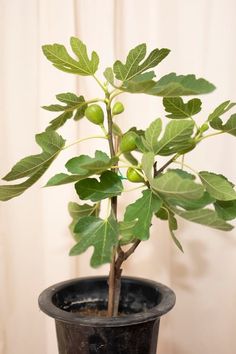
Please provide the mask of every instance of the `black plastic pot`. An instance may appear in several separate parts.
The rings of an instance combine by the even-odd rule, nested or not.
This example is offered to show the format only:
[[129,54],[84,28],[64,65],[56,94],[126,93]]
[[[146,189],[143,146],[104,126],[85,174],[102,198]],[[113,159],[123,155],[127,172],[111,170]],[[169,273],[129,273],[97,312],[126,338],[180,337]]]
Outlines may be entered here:
[[108,292],[107,277],[89,277],[71,280],[60,283],[50,287],[41,293],[39,297],[39,305],[41,310],[55,319],[58,343],[59,354],[156,354],[160,317],[169,311],[175,305],[175,295],[173,291],[164,285],[148,280],[130,277],[123,277],[122,280],[119,310],[124,315],[112,318],[104,317],[81,316],[77,310],[85,308],[104,310],[107,308],[107,296]]

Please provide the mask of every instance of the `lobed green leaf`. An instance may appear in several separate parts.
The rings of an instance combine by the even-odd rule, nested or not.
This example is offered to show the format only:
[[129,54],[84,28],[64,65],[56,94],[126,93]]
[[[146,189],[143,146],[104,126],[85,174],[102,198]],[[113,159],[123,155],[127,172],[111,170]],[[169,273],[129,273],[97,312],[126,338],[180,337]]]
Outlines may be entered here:
[[122,86],[119,88],[122,90],[131,93],[145,93],[149,90],[155,85],[155,81],[151,79],[153,79],[156,76],[154,72],[155,71],[149,71],[151,72],[144,73],[136,76],[132,79],[128,81],[123,82]]
[[163,135],[156,145],[155,154],[158,154],[164,156],[170,155],[176,153],[180,153],[192,148],[195,146],[195,142],[191,137],[193,133],[194,129],[194,122],[190,120],[174,120],[169,122],[166,127]]
[[59,135],[55,132],[51,131],[52,132],[44,132],[40,134],[37,134],[35,138],[37,143],[42,149],[42,153],[36,155],[32,155],[22,159],[15,165],[12,169],[3,179],[6,181],[10,181],[20,179],[26,177],[30,177],[25,182],[15,185],[4,185],[0,186],[0,200],[5,201],[20,195],[37,181],[41,177],[51,164],[57,156],[64,146],[65,140]]
[[66,49],[63,45],[59,44],[45,45],[42,48],[44,54],[48,60],[52,62],[55,67],[62,71],[70,73],[84,76],[88,76],[93,75],[97,70],[99,62],[98,56],[96,52],[92,52],[91,58],[90,60],[87,53],[87,49],[84,43],[80,40],[78,38],[72,37],[70,42],[73,53],[77,56],[78,60],[76,60],[69,55]]
[[204,94],[212,92],[215,88],[215,86],[206,80],[202,78],[196,79],[195,75],[181,75],[177,76],[175,73],[171,73],[166,75],[156,82],[154,86],[149,90],[145,93],[152,95],[166,97],[185,96],[189,95],[193,95]]
[[117,162],[117,157],[113,158],[111,158],[105,153],[101,151],[97,150],[96,149],[95,156],[94,158],[93,158],[87,155],[82,155],[73,158],[68,161],[65,165],[69,173],[85,175],[89,173],[92,174],[99,174],[105,170],[109,168],[116,162]]
[[80,69],[83,74],[80,75],[94,75],[96,72],[98,68],[99,62],[99,58],[96,52],[94,50],[91,55],[91,59],[89,59],[86,46],[82,41],[75,37],[71,37],[70,43],[72,49],[74,53],[78,58],[79,59]]
[[201,105],[202,103],[200,99],[196,98],[190,100],[186,103],[184,103],[183,99],[180,97],[164,97],[163,99],[163,103],[166,112],[170,113],[172,113],[167,115],[168,118],[175,119],[180,119],[189,118],[198,113],[201,111]]
[[100,200],[113,197],[121,194],[123,187],[120,177],[115,173],[111,171],[106,171],[101,174],[100,178],[100,182],[94,178],[87,178],[80,181],[75,184],[75,188],[78,195],[82,200],[100,201]]
[[82,217],[89,216],[98,216],[100,208],[100,204],[98,203],[91,205],[87,204],[83,204],[83,205],[73,202],[69,202],[68,206],[68,210],[70,215],[72,219],[72,221],[69,226],[69,228],[71,232],[71,233],[75,238],[75,234],[74,230],[75,226]]
[[210,123],[211,127],[217,130],[220,130],[226,133],[228,133],[234,136],[236,136],[236,114],[233,114],[223,126],[223,121],[218,117],[215,118],[210,121]]
[[114,246],[118,243],[118,224],[112,215],[107,219],[104,220],[93,216],[86,216],[82,217],[76,225],[74,231],[78,240],[77,244],[71,249],[70,254],[72,256],[78,255],[86,251],[89,247],[94,246],[94,251],[91,260],[91,267],[97,267],[103,264],[111,262],[112,254],[112,250]]
[[157,140],[161,132],[162,128],[162,122],[160,118],[158,118],[152,122],[145,132],[145,138],[142,140],[145,147],[148,151],[150,151],[155,152],[158,148],[158,142]]
[[169,54],[170,50],[165,48],[159,49],[154,49],[144,61],[146,54],[146,44],[144,43],[137,46],[129,52],[125,64],[124,64],[119,60],[116,61],[113,66],[113,70],[117,79],[123,81],[128,81],[132,79],[136,76],[141,74],[151,68],[155,67]]
[[218,229],[224,231],[229,231],[233,229],[233,226],[225,222],[225,220],[221,219],[215,211],[208,209],[202,209],[187,211],[181,211],[175,207],[174,211],[175,213],[183,218],[192,222],[198,223],[202,225],[208,226],[212,228]]
[[174,198],[188,200],[194,200],[198,199],[202,197],[204,192],[204,187],[196,183],[192,180],[184,178],[177,173],[173,171],[168,171],[160,176],[155,178],[150,181],[151,188],[159,195],[161,195],[166,198]]
[[109,84],[110,83],[113,87],[114,85],[114,75],[113,71],[111,67],[107,67],[109,68],[106,68],[103,74]]
[[135,226],[136,222],[136,220],[131,220],[133,221],[123,221],[119,222],[119,231],[120,237],[119,244],[122,245],[126,245],[131,243],[135,241],[136,239],[136,237],[134,235],[133,230]]
[[54,131],[58,129],[65,124],[67,120],[68,120],[73,117],[73,112],[64,112],[56,118],[50,121],[50,125],[46,128],[46,131],[50,131],[52,130]]
[[47,110],[56,112],[57,111],[64,111],[63,113],[51,121],[50,120],[50,125],[48,126],[46,130],[56,130],[65,124],[66,121],[74,116],[74,120],[78,120],[84,117],[84,114],[87,107],[87,103],[84,98],[83,96],[79,96],[79,97],[73,93],[67,92],[68,93],[63,93],[56,95],[57,100],[66,104],[67,105],[57,105],[45,106],[41,107]]
[[214,204],[215,209],[220,218],[221,218],[227,221],[230,220],[232,220],[236,218],[236,200],[228,201],[219,201],[217,200]]
[[181,177],[185,179],[195,180],[196,178],[196,176],[182,169],[178,168],[172,169],[174,168],[169,168],[168,171],[171,171],[177,174]]
[[236,199],[236,192],[233,188],[233,184],[227,180],[225,176],[205,171],[201,171],[200,173],[199,171],[199,176],[203,184],[210,195],[214,198],[223,201],[227,201]]
[[59,173],[50,178],[46,185],[46,187],[58,186],[61,185],[76,182],[83,179],[88,177],[90,175],[79,175],[73,174],[75,175],[71,175],[64,173]]
[[229,100],[222,103],[214,109],[214,110],[208,117],[208,121],[212,121],[213,119],[218,118],[222,115],[228,111],[233,107],[236,105],[236,103],[231,103]]
[[143,170],[148,181],[151,181],[153,178],[153,170],[154,160],[155,156],[153,152],[145,152],[142,157],[142,161],[141,166],[142,164],[142,170]]
[[142,240],[147,240],[149,237],[149,231],[153,214],[157,212],[161,208],[162,202],[160,198],[154,194],[149,189],[142,192],[143,196],[127,207],[125,212],[124,219],[125,222],[130,222],[136,220],[137,221],[133,229],[133,234],[135,238]]
[[186,210],[194,210],[203,208],[206,206],[215,202],[215,199],[210,196],[208,192],[204,192],[203,196],[201,198],[194,200],[186,200],[175,198],[168,198],[166,199],[168,203],[169,204],[173,206],[174,205],[175,207],[178,206]]
[[101,151],[97,150],[95,153],[95,157],[93,158],[87,155],[82,155],[73,158],[69,160],[66,164],[67,169],[72,175],[61,173],[55,175],[47,182],[47,186],[56,186],[60,185],[74,182],[79,181],[93,175],[100,174],[104,171],[110,168],[113,164],[117,162],[118,158],[116,157],[111,158],[105,153]]

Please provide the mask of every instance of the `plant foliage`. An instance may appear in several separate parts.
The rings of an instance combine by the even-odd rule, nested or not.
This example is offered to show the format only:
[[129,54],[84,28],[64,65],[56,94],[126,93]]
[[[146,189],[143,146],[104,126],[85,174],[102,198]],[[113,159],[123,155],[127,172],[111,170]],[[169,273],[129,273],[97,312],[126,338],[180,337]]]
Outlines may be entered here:
[[[182,96],[194,96],[212,92],[215,88],[213,84],[202,78],[196,78],[193,74],[183,75],[170,73],[162,77],[156,77],[155,69],[169,54],[171,50],[164,48],[155,48],[148,54],[146,44],[141,44],[130,50],[125,60],[117,60],[105,69],[103,74],[106,81],[104,85],[96,76],[99,64],[99,56],[95,51],[89,53],[86,46],[80,39],[72,37],[70,41],[70,53],[63,44],[49,44],[43,46],[43,53],[53,66],[66,73],[84,76],[92,76],[102,89],[103,97],[85,99],[83,95],[67,92],[56,95],[57,103],[42,107],[56,115],[42,133],[36,135],[36,142],[42,149],[42,153],[25,157],[19,161],[3,179],[7,182],[24,179],[17,184],[4,184],[0,186],[0,200],[5,201],[20,195],[37,181],[45,172],[60,152],[74,144],[65,145],[65,141],[56,131],[64,126],[71,118],[75,121],[88,118],[85,112],[90,104],[99,109],[100,113],[107,112],[107,118],[104,123],[98,119],[96,108],[93,113],[93,119],[101,133],[93,138],[102,138],[107,140],[110,153],[96,150],[94,156],[79,154],[69,159],[65,165],[66,170],[51,177],[46,186],[56,186],[68,183],[74,183],[76,195],[80,201],[70,202],[68,207],[71,218],[70,230],[76,242],[75,246],[70,250],[70,255],[78,255],[92,247],[93,251],[90,265],[97,267],[105,263],[118,262],[127,258],[141,241],[147,240],[150,236],[150,228],[156,218],[166,221],[172,239],[178,248],[183,251],[180,238],[176,236],[179,217],[202,225],[225,231],[231,230],[232,226],[227,222],[236,218],[236,192],[233,184],[225,176],[209,171],[196,171],[190,166],[184,163],[183,156],[196,149],[201,142],[211,136],[226,133],[236,136],[236,114],[232,114],[225,120],[221,117],[235,106],[234,102],[226,101],[217,106],[205,119],[200,127],[198,115],[201,111],[202,103],[200,99],[195,97],[188,99]],[[143,130],[133,127],[123,133],[117,122],[113,122],[112,109],[115,97],[120,96],[125,92],[161,96],[166,117],[159,115]],[[140,184],[140,194],[136,200],[127,205],[123,216],[117,217],[117,200],[126,190],[127,182],[123,183],[125,173],[129,168]],[[101,204],[105,206],[106,216],[100,216]],[[122,102],[118,102],[121,108],[116,114],[122,113],[124,109]],[[125,245],[131,248],[127,253],[121,248]],[[92,139],[84,136],[82,140]],[[207,130],[212,128],[212,134]]]

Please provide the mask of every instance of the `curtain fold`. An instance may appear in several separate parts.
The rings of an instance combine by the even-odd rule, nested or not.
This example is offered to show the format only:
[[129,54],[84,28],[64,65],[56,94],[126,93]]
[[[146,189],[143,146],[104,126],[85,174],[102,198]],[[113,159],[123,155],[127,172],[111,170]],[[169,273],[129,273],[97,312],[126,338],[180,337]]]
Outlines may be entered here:
[[[236,4],[233,0],[200,1],[186,0],[72,0],[0,0],[0,113],[0,172],[2,176],[8,172],[12,164],[24,156],[38,152],[32,133],[41,132],[54,117],[52,113],[44,111],[39,107],[54,102],[56,94],[64,92],[77,92],[89,99],[102,94],[91,78],[76,78],[55,69],[44,57],[40,48],[42,44],[58,42],[68,45],[70,36],[76,35],[84,41],[90,50],[96,50],[100,56],[100,79],[104,68],[111,65],[116,58],[125,59],[128,50],[141,42],[147,42],[149,51],[155,47],[166,47],[171,49],[170,55],[157,69],[157,77],[173,71],[181,74],[194,73],[199,77],[204,76],[219,87],[213,94],[202,97],[203,105],[203,116],[209,113],[220,103],[227,99],[236,100],[236,44],[235,40],[236,28],[235,18]],[[109,266],[105,266],[95,270],[90,268],[88,259],[91,254],[91,249],[80,257],[68,258],[68,251],[73,243],[67,227],[70,221],[67,211],[67,202],[77,200],[71,185],[49,189],[41,188],[52,175],[63,170],[64,163],[73,155],[84,153],[93,154],[94,149],[107,149],[106,142],[98,140],[92,144],[83,143],[63,153],[37,185],[17,199],[0,205],[0,354],[57,354],[53,320],[40,313],[37,306],[37,295],[46,287],[63,279],[94,274],[107,274]],[[179,220],[179,230],[177,234],[186,252],[182,255],[171,242],[166,224],[154,220],[151,239],[140,246],[124,267],[124,274],[151,278],[171,286],[177,294],[177,303],[172,312],[162,319],[160,333],[159,354],[197,354],[201,353],[232,354],[236,349],[235,329],[236,321],[235,249],[236,245],[236,232],[224,233]],[[236,169],[234,161],[235,136],[220,137],[203,144],[185,160],[196,169],[223,172],[231,181],[236,181]],[[124,131],[135,125],[145,129],[153,119],[163,115],[161,99],[152,97],[125,95],[119,98],[126,106],[126,110],[118,119]],[[70,142],[98,131],[83,119],[77,126],[72,122],[60,132]],[[127,204],[138,197],[138,192],[133,192],[120,200],[120,210],[124,209]]]

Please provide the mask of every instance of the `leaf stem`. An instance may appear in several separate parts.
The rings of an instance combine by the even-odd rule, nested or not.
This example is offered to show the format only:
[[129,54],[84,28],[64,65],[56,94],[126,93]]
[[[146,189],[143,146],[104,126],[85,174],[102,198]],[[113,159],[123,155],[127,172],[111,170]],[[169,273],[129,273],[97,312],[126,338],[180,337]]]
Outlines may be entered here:
[[107,89],[100,81],[94,74],[93,76],[94,78],[98,84],[102,89],[105,93],[106,95],[108,91],[107,90]]
[[104,99],[100,98],[97,98],[93,99],[86,101],[78,103],[79,104],[72,107],[66,108],[65,108],[64,112],[70,112],[82,107],[88,104],[99,102],[105,102]]
[[122,93],[123,93],[123,91],[118,89],[116,89],[112,91],[110,97],[110,101],[111,101],[116,97]]
[[146,185],[144,184],[142,185],[134,188],[128,189],[124,189],[123,192],[129,192],[140,189],[146,187]]
[[188,117],[191,119],[195,126],[197,130],[198,131],[199,131],[199,127],[195,120],[194,120],[192,116]]
[[199,142],[207,138],[214,136],[219,135],[224,133],[224,131],[221,131],[214,133],[203,136],[202,137],[198,139],[198,143]]
[[62,150],[64,150],[84,141],[86,141],[92,139],[104,139],[108,140],[109,139],[105,136],[93,135],[95,136],[91,136],[84,138],[78,140],[73,143],[70,144],[62,148]]
[[100,128],[101,128],[105,136],[108,138],[108,133],[103,124],[100,124]]
[[138,246],[140,244],[141,240],[136,240],[130,248],[125,252],[121,249],[119,253],[119,255],[116,262],[116,268],[118,271],[121,267],[122,263],[130,257],[133,252],[134,254],[134,252]]

